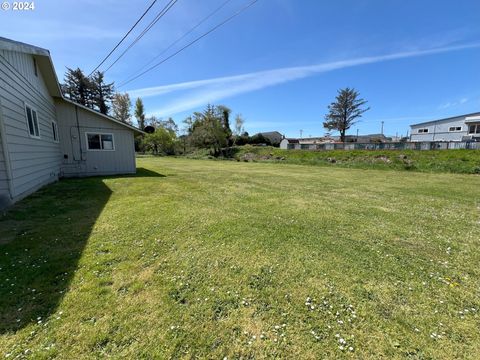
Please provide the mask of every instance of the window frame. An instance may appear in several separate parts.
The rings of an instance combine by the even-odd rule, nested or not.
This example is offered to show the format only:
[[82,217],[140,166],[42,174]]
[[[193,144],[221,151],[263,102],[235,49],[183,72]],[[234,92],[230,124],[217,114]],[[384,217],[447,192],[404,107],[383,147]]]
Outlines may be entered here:
[[[87,151],[98,151],[102,152],[107,151],[116,151],[115,146],[115,142],[114,135],[113,133],[97,132],[85,132],[86,145]],[[89,145],[88,136],[89,135],[99,135],[100,137],[100,145],[102,148],[102,141],[101,136],[104,135],[110,135],[112,138],[112,149],[102,149],[104,148],[96,149],[90,149]]]
[[[27,130],[29,137],[36,139],[41,139],[40,125],[39,122],[38,112],[36,108],[27,103],[24,103],[25,114]],[[28,116],[28,108],[30,109],[32,120],[32,122],[34,133],[32,135],[30,131],[30,126]],[[37,134],[36,136],[35,131],[36,129],[38,132],[38,136]],[[32,115],[35,113],[35,116]]]
[[59,143],[59,139],[58,124],[55,120],[52,120],[51,122],[52,128],[52,132],[53,142],[58,143]]
[[418,134],[424,134],[429,133],[429,129],[427,128],[419,128],[417,131]]
[[462,126],[450,126],[449,128],[449,132],[461,132],[462,130]]
[[38,69],[37,62],[35,57],[33,57],[34,74],[37,78],[38,76]]
[[[472,123],[474,124],[469,124],[468,131],[468,135],[473,135],[480,134],[480,123]],[[472,126],[474,129],[473,133],[472,131],[471,133],[470,129]]]

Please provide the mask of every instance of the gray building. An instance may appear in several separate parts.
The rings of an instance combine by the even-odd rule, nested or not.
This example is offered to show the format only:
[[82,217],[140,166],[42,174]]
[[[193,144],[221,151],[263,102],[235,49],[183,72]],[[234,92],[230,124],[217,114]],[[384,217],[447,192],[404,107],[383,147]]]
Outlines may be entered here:
[[262,132],[258,134],[262,135],[265,138],[269,140],[272,145],[274,145],[278,146],[284,137],[280,132],[276,131],[273,131],[269,132]]
[[0,37],[0,209],[30,194],[39,188],[64,176],[80,176],[135,173],[134,134],[141,131],[129,125],[63,98],[49,52],[44,49]]
[[416,142],[423,142],[442,141],[449,142],[472,141],[480,141],[480,112],[468,114],[447,118],[429,121],[411,125],[411,141]]

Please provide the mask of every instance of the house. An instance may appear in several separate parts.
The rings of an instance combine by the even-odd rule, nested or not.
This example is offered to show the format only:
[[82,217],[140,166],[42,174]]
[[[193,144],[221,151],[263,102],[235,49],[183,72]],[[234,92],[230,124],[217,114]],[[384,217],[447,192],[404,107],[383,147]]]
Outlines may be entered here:
[[272,145],[274,145],[278,146],[284,137],[280,132],[276,131],[273,131],[269,132],[262,132],[258,134],[262,135],[265,139],[268,139]]
[[473,141],[480,141],[480,112],[479,112],[452,117],[429,121],[411,125],[411,135],[410,140],[413,142],[426,142],[441,141],[450,142]]
[[280,149],[316,149],[318,144],[334,143],[334,139],[330,137],[311,137],[307,138],[284,138],[280,143]]
[[285,138],[281,140],[280,144],[280,148],[283,149],[298,149],[300,148],[299,139],[289,138]]
[[136,128],[66,99],[62,95],[49,51],[38,47],[0,37],[0,209],[30,194],[39,188],[62,177],[74,177],[98,175],[128,174],[136,172],[134,144],[134,135],[142,132]]

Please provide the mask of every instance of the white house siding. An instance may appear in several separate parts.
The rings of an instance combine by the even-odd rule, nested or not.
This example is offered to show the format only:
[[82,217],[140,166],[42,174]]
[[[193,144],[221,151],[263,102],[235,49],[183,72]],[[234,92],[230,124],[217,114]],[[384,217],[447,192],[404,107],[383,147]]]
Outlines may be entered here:
[[[61,142],[62,170],[63,176],[68,177],[135,173],[136,169],[134,140],[134,132],[126,127],[105,118],[101,115],[74,105],[61,99],[56,99],[57,117]],[[87,150],[86,132],[96,133],[108,133],[113,134],[115,151],[93,151]]]
[[[463,116],[454,118],[417,124],[411,126],[411,141],[462,141],[463,137],[468,135],[468,124],[464,123],[467,117]],[[463,130],[453,132],[449,131],[449,127],[461,127]],[[418,129],[428,129],[428,133],[418,133]]]
[[[6,168],[4,157],[3,147],[1,133],[0,136],[0,209],[10,203],[10,197],[7,179]],[[0,132],[2,131],[0,126]],[[0,113],[0,117],[1,119],[1,115]]]
[[[33,55],[9,51],[0,51],[0,99],[6,136],[11,168],[12,182],[12,196],[14,200],[26,196],[42,186],[58,179],[61,161],[58,143],[54,142],[53,138],[51,121],[56,119],[54,102],[44,83],[40,69],[37,69],[38,78],[34,72]],[[40,139],[29,137],[25,111],[25,103],[36,109],[38,118],[40,133]]]

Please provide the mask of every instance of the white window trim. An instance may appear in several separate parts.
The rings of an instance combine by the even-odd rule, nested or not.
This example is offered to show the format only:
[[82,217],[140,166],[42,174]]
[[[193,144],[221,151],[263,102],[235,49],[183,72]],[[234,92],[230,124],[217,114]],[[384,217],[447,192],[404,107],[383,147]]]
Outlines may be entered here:
[[[37,109],[29,104],[25,102],[24,101],[25,118],[26,120],[27,132],[29,136],[30,137],[36,139],[41,139],[41,135],[39,118]],[[32,111],[35,111],[38,130],[38,136],[34,135],[31,134],[30,131],[28,120],[27,109],[28,106]],[[33,120],[33,112],[32,114],[32,122]]]
[[[468,135],[477,135],[478,133],[476,132],[477,128],[479,128],[480,127],[480,123],[476,124],[475,123],[473,124],[469,124],[468,128],[467,132],[468,130]],[[474,132],[470,132],[470,128],[471,126],[475,126],[475,130]]]
[[[115,140],[114,135],[113,133],[95,132],[85,132],[85,136],[86,142],[87,151],[106,152],[115,151]],[[88,135],[111,135],[112,137],[113,148],[111,149],[90,149],[89,146],[88,139]],[[100,141],[101,143],[101,138]]]
[[[462,126],[450,126],[449,128],[449,132],[462,132],[463,128],[462,130]],[[458,128],[460,129],[457,129]]]
[[51,124],[55,124],[56,140],[53,133],[53,129],[52,127],[52,132],[53,142],[55,143],[59,143],[59,136],[58,125],[57,121],[53,120],[52,119]]
[[429,133],[429,129],[427,128],[419,128],[417,131],[418,134],[424,134]]

